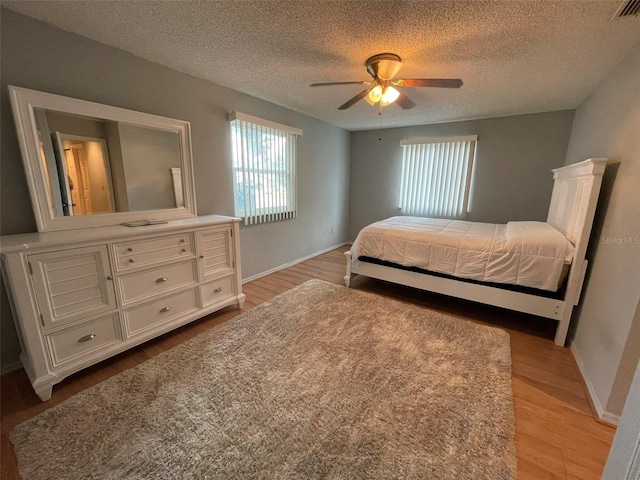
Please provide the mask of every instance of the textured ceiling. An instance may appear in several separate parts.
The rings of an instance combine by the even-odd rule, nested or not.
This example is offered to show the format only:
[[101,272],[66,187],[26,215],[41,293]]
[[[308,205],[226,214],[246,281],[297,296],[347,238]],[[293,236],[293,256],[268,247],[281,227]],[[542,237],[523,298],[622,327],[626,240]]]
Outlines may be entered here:
[[[237,1],[26,1],[2,0],[4,6],[67,30],[172,68],[269,101],[352,131],[575,108],[632,49],[640,46],[640,16],[610,21],[621,1],[578,0],[544,1],[523,0],[513,1]],[[358,85],[309,88],[310,83],[349,80],[370,80],[362,64],[367,57],[380,52],[394,52],[402,57],[404,66],[397,77],[460,77],[465,83],[460,89],[408,88],[403,90],[418,106],[405,112],[395,105],[385,108],[382,117],[377,116],[377,109],[362,101],[347,111],[338,111],[336,107],[363,89]]]

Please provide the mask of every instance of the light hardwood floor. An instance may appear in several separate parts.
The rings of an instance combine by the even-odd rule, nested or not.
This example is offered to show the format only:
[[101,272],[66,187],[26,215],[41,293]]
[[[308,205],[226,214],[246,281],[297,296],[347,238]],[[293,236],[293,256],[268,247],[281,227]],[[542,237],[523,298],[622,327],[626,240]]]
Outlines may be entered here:
[[[538,479],[563,479],[580,480],[599,479],[615,432],[613,428],[595,421],[576,363],[569,349],[555,346],[553,342],[554,325],[551,321],[444,297],[361,277],[354,280],[353,287],[416,304],[461,318],[505,328],[511,335],[513,367],[512,373],[519,480]],[[233,310],[218,312],[76,374],[54,387],[52,399],[44,404],[40,402],[33,391],[23,370],[10,373],[0,379],[1,440],[0,449],[0,477],[4,480],[19,479],[15,457],[8,436],[15,426],[87,388],[140,363],[234,317],[241,312]],[[344,251],[349,247],[343,247],[244,285],[247,298],[244,310],[252,308],[312,277],[342,285],[345,269]]]

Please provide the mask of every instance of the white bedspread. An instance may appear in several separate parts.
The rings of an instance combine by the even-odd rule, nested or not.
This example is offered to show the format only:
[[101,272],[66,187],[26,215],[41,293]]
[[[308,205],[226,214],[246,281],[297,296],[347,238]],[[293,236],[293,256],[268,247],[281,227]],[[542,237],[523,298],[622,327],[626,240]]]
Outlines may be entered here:
[[481,281],[517,285],[553,291],[557,290],[563,266],[571,262],[574,248],[561,232],[545,222],[520,221],[503,224],[493,224],[430,218],[399,216],[374,223],[361,230],[352,247],[353,258],[365,256],[462,278]]

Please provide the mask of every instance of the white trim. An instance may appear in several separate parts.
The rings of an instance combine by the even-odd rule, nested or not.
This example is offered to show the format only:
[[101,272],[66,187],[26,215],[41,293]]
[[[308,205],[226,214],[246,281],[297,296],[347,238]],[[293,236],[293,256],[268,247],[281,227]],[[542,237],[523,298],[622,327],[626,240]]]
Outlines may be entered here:
[[462,142],[473,141],[477,141],[479,135],[470,135],[468,136],[449,137],[429,138],[417,138],[411,139],[401,140],[400,145],[425,144],[445,143]]
[[339,244],[338,244],[316,252],[306,256],[260,273],[247,278],[243,278],[242,283],[244,284],[258,279],[276,272],[290,267],[303,262],[312,258],[328,252],[335,249],[346,245],[350,245],[352,242],[344,242]]
[[601,421],[612,425],[613,426],[618,426],[620,420],[620,416],[609,412],[605,411],[600,418]]
[[571,344],[570,348],[579,371],[582,377],[592,404],[595,408],[598,419],[604,422],[617,426],[620,419],[619,415],[616,415],[605,410],[590,379],[586,373],[586,369],[578,352],[574,344]]
[[253,116],[239,112],[233,111],[228,114],[228,119],[230,122],[235,120],[239,120],[248,122],[260,125],[266,127],[278,129],[295,135],[302,136],[303,134],[303,130],[298,128],[263,119],[258,117]]
[[14,371],[16,371],[22,368],[22,364],[19,360],[17,361],[6,364],[3,364],[1,368],[0,369],[0,375],[4,376],[4,375]]

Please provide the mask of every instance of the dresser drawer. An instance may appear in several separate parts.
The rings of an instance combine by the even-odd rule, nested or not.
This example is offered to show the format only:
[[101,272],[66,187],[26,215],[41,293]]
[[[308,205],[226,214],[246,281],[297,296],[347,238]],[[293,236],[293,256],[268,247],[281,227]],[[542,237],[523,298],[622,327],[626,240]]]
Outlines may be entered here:
[[192,233],[184,233],[182,234],[159,237],[139,241],[118,243],[114,244],[117,270],[121,271],[137,267],[159,263],[195,255],[195,249]]
[[195,288],[168,296],[162,298],[153,302],[133,307],[124,311],[125,329],[127,338],[135,335],[198,310],[197,289]]
[[121,341],[119,330],[118,313],[113,314],[96,319],[71,328],[47,335],[46,338],[50,348],[53,365],[56,366],[72,361],[78,358],[88,356],[111,346]]
[[221,302],[235,295],[234,286],[235,288],[235,276],[229,276],[201,285],[201,295],[204,306],[209,306],[213,304]]
[[119,284],[123,304],[128,304],[182,287],[197,283],[197,272],[195,260],[177,263],[158,267],[134,273],[123,275],[118,277],[118,286]]

